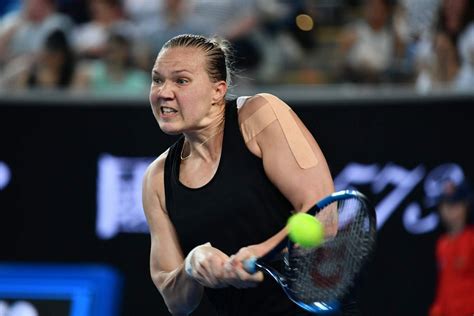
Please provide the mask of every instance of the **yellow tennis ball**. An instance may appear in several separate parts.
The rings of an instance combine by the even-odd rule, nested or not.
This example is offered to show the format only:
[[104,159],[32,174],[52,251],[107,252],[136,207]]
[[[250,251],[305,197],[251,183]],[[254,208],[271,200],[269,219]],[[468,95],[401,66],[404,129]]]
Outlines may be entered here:
[[288,234],[291,241],[305,248],[309,248],[318,246],[322,242],[324,238],[324,228],[321,222],[313,216],[306,213],[296,213],[289,218],[287,224]]

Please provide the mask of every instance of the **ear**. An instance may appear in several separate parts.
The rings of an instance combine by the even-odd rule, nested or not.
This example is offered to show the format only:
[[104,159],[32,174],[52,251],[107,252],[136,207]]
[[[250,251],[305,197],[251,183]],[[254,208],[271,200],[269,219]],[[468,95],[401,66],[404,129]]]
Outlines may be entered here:
[[215,83],[214,84],[213,95],[212,100],[213,104],[220,104],[221,102],[225,97],[227,90],[227,83],[224,81],[222,80]]

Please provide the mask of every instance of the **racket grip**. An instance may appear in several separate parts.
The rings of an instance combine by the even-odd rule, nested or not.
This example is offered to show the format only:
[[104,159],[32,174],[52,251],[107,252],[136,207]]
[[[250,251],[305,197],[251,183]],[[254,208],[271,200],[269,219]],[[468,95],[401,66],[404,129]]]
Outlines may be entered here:
[[242,264],[245,271],[251,274],[253,274],[257,272],[256,261],[257,261],[257,257],[251,257],[251,258],[244,260]]

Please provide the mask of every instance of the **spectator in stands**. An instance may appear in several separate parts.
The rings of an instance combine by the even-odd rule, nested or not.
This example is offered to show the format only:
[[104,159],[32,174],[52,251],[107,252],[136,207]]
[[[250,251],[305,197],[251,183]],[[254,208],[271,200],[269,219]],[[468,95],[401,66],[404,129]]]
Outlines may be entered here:
[[53,0],[22,0],[20,10],[9,13],[0,20],[0,88],[4,88],[9,87],[13,84],[15,86],[19,77],[28,72],[37,59],[39,51],[45,46],[45,40],[50,34],[56,30],[61,30],[67,35],[72,31],[73,23],[67,16],[57,13],[54,5]]
[[144,72],[134,67],[131,57],[130,50],[130,42],[124,35],[112,33],[109,37],[104,52],[104,58],[100,60],[95,60],[83,63],[75,80],[75,88],[78,90],[84,90],[96,93],[137,95],[141,95],[149,88],[150,80],[148,75]]
[[[255,0],[229,0],[223,1],[191,0],[187,1],[179,0],[161,0],[153,3],[141,1],[125,0],[124,8],[135,26],[138,41],[135,45],[140,48],[141,52],[148,50],[148,58],[143,55],[140,59],[152,60],[149,56],[155,56],[162,46],[168,39],[180,34],[194,34],[210,36],[217,35],[225,38],[232,42],[235,52],[235,62],[237,67],[249,71],[254,70],[261,60],[261,52],[258,46],[262,45],[257,28],[259,24],[258,8]],[[150,65],[143,67],[149,69]]]
[[454,86],[456,90],[461,91],[472,91],[474,88],[474,25],[472,25],[463,35],[460,39],[459,45],[459,49],[461,58],[461,63],[460,68],[454,82]]
[[340,46],[343,57],[343,80],[347,80],[359,83],[378,83],[385,80],[384,76],[391,65],[394,47],[394,37],[390,22],[390,17],[391,7],[388,0],[366,0],[364,7],[364,19],[348,27],[343,33],[340,40]]
[[443,0],[441,9],[440,14],[440,31],[446,33],[456,44],[460,35],[473,20],[474,16],[474,5],[472,0]]
[[[425,41],[426,38],[432,36],[432,32],[434,27],[437,13],[439,8],[440,0],[425,0],[419,1],[405,0],[401,0],[396,2],[392,19],[395,38],[395,50],[394,59],[390,73],[391,82],[398,83],[412,83],[417,74],[417,65],[421,70],[423,64],[416,65],[416,53],[417,44]],[[426,47],[430,52],[432,47]]]
[[474,315],[474,227],[471,225],[472,221],[472,192],[470,187],[466,181],[459,184],[448,182],[442,195],[439,206],[439,214],[446,231],[438,240],[436,247],[436,255],[438,266],[438,280],[436,297],[430,309],[430,316],[449,316]]
[[147,72],[153,65],[153,60],[163,45],[168,39],[180,34],[192,33],[195,34],[202,34],[204,30],[203,23],[212,23],[212,21],[203,22],[205,21],[198,22],[192,14],[189,1],[179,0],[170,0],[148,1],[125,0],[124,5],[124,9],[126,14],[130,19],[134,27],[134,32],[135,36],[133,44],[134,49],[133,54],[140,68]]
[[271,0],[257,2],[258,14],[262,32],[259,48],[262,53],[262,61],[257,73],[251,75],[261,82],[266,83],[311,83],[318,82],[317,75],[314,64],[316,59],[314,56],[316,46],[316,28],[313,23],[316,18],[318,13],[315,2],[311,0],[297,0],[293,1]]
[[231,42],[234,51],[235,65],[238,69],[242,69],[248,71],[256,70],[260,65],[262,58],[262,52],[259,46],[263,44],[259,41],[259,35],[261,35],[259,21],[259,12],[256,0],[235,0],[219,1],[197,0],[190,0],[192,15],[198,25],[204,26],[203,35],[210,36],[216,35],[225,38]]
[[474,88],[474,5],[472,1],[467,5],[465,16],[464,18],[466,26],[462,30],[458,36],[457,45],[458,54],[460,59],[460,67],[455,79],[454,84],[455,89],[460,90],[472,91]]
[[429,89],[443,87],[456,87],[461,88],[470,82],[472,75],[469,50],[471,33],[470,29],[474,18],[474,2],[469,0],[443,0],[439,12],[438,24],[434,35],[420,42],[417,52],[418,64],[422,66],[419,71],[417,81],[417,87],[427,90]]
[[166,9],[165,0],[158,0],[154,1],[144,0],[123,0],[123,6],[124,14],[131,22],[134,26],[137,36],[142,36],[147,38],[153,34],[156,30],[157,25],[162,22],[163,13]]
[[62,31],[56,30],[47,37],[44,48],[39,54],[37,59],[29,70],[19,76],[15,86],[21,89],[27,88],[42,89],[67,89],[71,85],[75,68],[75,59],[74,54],[66,36]]
[[124,18],[120,0],[88,0],[89,8],[91,17],[91,21],[82,24],[78,26],[73,35],[73,45],[75,50],[79,57],[84,58],[89,58],[93,59],[103,57],[105,52],[109,35],[113,32],[129,38],[133,38],[133,28],[130,22]]
[[0,64],[8,63],[13,58],[20,56],[30,56],[36,53],[44,47],[45,40],[50,33],[56,30],[62,30],[67,36],[73,28],[73,21],[67,16],[57,13],[53,0],[23,0],[21,9],[5,16],[0,22]]

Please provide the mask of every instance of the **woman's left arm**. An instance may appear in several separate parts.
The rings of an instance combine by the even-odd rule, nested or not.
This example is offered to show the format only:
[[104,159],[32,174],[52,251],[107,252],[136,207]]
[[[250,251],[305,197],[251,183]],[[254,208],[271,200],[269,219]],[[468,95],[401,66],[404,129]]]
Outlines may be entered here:
[[[296,212],[306,211],[322,198],[334,192],[334,184],[325,158],[315,139],[295,113],[281,99],[269,94],[258,94],[246,100],[246,101],[239,111],[239,124],[245,141],[248,148],[252,153],[261,158],[266,174],[271,181],[291,203]],[[284,228],[276,235],[261,244],[250,246],[250,251],[255,255],[259,256],[269,250],[285,237],[287,232]],[[337,221],[337,214],[325,213],[319,219],[323,221],[326,226]],[[249,249],[245,249],[236,259],[249,256]]]
[[239,121],[246,144],[250,151],[262,159],[264,168],[267,175],[272,182],[292,204],[296,211],[306,211],[319,200],[334,191],[333,181],[325,158],[315,139],[294,112],[281,99],[269,94],[259,94],[248,99],[239,112]]

